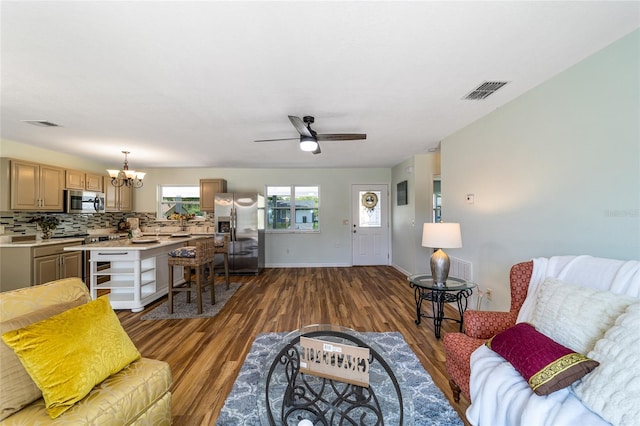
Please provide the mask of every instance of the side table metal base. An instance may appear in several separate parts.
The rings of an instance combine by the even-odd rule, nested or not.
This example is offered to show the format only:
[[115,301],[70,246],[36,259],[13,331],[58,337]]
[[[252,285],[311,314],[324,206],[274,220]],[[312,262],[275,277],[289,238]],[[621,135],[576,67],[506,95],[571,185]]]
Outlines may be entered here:
[[[463,315],[468,305],[468,299],[475,284],[471,283],[467,283],[461,280],[456,280],[456,284],[449,287],[445,285],[441,286],[435,284],[430,280],[430,276],[421,275],[409,276],[410,287],[414,288],[414,298],[416,306],[416,318],[415,322],[418,326],[423,318],[432,318],[436,338],[441,338],[441,327],[443,320],[450,320],[460,323],[459,331],[463,331]],[[458,309],[459,318],[446,317],[444,311],[445,307],[445,303],[455,303]],[[430,301],[433,315],[422,314],[422,304],[424,300]]]

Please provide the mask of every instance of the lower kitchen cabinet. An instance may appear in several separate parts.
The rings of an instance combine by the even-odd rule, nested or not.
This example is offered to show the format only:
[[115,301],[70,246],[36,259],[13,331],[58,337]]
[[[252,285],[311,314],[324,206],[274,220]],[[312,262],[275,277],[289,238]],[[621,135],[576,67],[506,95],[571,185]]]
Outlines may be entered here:
[[[155,242],[139,244],[134,244],[129,241],[108,241],[67,248],[67,251],[90,251],[88,284],[93,300],[107,292],[112,308],[117,309],[129,309],[133,312],[141,312],[145,306],[167,294],[169,287],[169,276],[168,253],[197,238],[198,237],[168,237]],[[183,267],[175,267],[172,286],[178,285],[185,282],[183,275]]]
[[8,291],[40,284],[59,279],[71,277],[82,277],[82,252],[63,252],[64,247],[78,245],[79,241],[56,244],[39,244],[35,245],[23,244],[16,244],[10,247],[0,247],[0,291]]
[[59,254],[52,254],[33,258],[34,285],[42,284],[53,280],[74,277],[82,277],[82,255],[78,252],[66,252]]

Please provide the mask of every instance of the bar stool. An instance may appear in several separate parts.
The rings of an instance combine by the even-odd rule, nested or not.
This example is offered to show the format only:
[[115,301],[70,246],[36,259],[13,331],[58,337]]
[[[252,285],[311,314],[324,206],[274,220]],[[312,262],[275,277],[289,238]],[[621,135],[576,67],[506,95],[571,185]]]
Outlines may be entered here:
[[228,260],[229,250],[228,248],[229,244],[229,234],[225,234],[223,240],[219,239],[215,239],[215,247],[214,254],[224,254],[224,264],[226,284],[226,289],[228,290],[230,285],[229,270]]
[[[187,246],[171,251],[168,258],[169,272],[169,279],[168,306],[169,314],[173,314],[173,296],[174,292],[186,291],[187,304],[191,302],[191,291],[196,290],[198,315],[202,313],[202,287],[209,285],[211,288],[211,305],[215,304],[215,289],[213,272],[214,270],[214,247],[215,243],[214,238],[203,238],[194,240],[194,246]],[[174,266],[182,266],[186,268],[186,282],[174,287]],[[195,283],[195,287],[192,286],[192,268],[195,269],[196,278]],[[205,279],[206,267],[209,267],[209,274],[208,279]]]

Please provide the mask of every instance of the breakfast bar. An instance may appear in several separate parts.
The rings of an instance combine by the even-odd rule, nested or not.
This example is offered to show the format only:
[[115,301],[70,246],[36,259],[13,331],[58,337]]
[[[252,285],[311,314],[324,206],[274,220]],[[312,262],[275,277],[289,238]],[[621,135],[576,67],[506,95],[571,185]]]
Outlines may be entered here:
[[[104,293],[108,293],[111,305],[115,309],[129,309],[133,312],[140,312],[148,304],[167,294],[169,277],[168,268],[168,252],[184,245],[188,242],[199,237],[185,236],[176,237],[166,236],[160,237],[145,237],[132,239],[107,241],[86,245],[81,245],[65,247],[64,251],[90,251],[90,259],[89,286],[91,297],[95,299]],[[174,285],[184,282],[183,274],[178,272],[174,274]]]

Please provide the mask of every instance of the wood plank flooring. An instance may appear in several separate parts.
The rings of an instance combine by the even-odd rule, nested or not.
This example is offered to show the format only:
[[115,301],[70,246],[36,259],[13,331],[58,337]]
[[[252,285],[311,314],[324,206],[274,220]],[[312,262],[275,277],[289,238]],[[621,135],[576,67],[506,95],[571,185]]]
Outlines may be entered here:
[[[139,320],[142,315],[166,299],[162,299],[142,312],[118,311],[118,317],[143,356],[166,361],[170,364],[173,378],[172,393],[172,410],[174,425],[214,425],[220,411],[254,339],[259,333],[291,331],[305,325],[321,323],[342,325],[360,331],[399,331],[416,354],[422,365],[445,394],[462,419],[469,402],[462,395],[460,403],[453,402],[444,365],[444,355],[441,341],[435,339],[431,319],[424,319],[420,325],[415,324],[415,307],[413,292],[403,274],[390,266],[343,268],[284,268],[265,269],[259,276],[234,276],[231,281],[243,284],[215,318],[203,319],[167,320]],[[458,324],[445,321],[442,332],[457,331]],[[224,277],[216,277],[218,285],[223,285]]]

